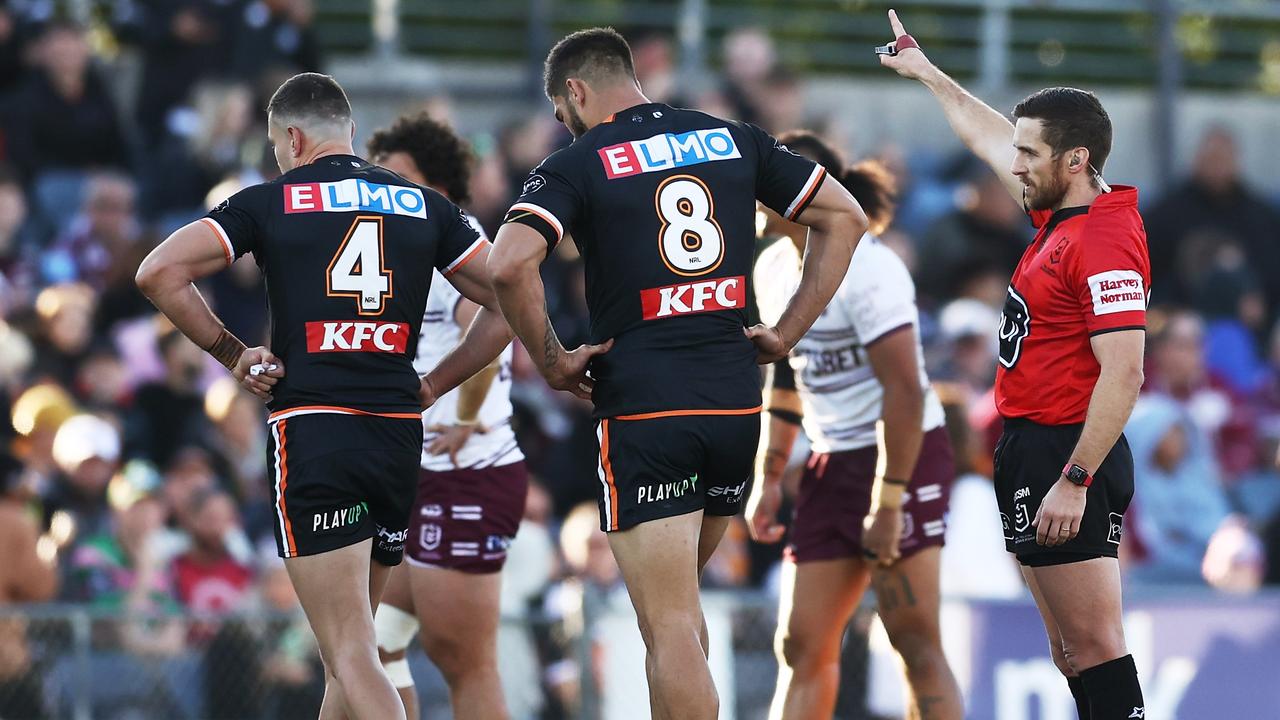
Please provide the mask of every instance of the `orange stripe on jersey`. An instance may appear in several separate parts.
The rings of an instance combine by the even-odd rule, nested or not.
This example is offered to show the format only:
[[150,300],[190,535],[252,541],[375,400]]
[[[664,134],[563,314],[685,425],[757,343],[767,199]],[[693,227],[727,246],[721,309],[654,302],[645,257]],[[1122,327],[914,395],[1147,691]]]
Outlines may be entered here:
[[285,525],[286,545],[289,558],[297,555],[296,545],[290,519],[286,509],[287,469],[287,454],[286,431],[287,421],[281,421],[278,428],[279,434],[279,443],[280,465],[279,469],[280,477],[280,486],[279,509]]
[[[517,203],[512,209],[518,209],[524,212],[538,217],[551,226],[556,233],[558,244],[563,238],[563,232],[561,224],[554,218],[527,203]],[[522,216],[516,216],[516,219]]]
[[818,190],[821,186],[827,174],[824,168],[819,167],[819,171],[812,185],[801,201],[797,204],[796,208],[788,219],[794,221],[807,207]]
[[617,514],[618,508],[617,489],[612,470],[609,454],[609,420],[605,418],[602,422],[601,447],[600,451],[602,465],[605,472],[605,477],[609,492],[605,502],[609,503],[610,530],[617,530],[619,526]]
[[228,265],[233,264],[234,258],[228,240],[225,236],[224,231],[213,221],[209,218],[201,218],[201,221],[207,225],[215,234],[222,248]]
[[700,410],[677,410],[618,416],[614,419],[628,421],[653,419],[671,417],[704,416],[742,416],[756,414],[762,411],[762,406],[757,406],[753,408],[725,410],[706,409]]
[[271,414],[268,421],[282,420],[293,414],[308,414],[325,413],[383,417],[397,419],[420,419],[420,413],[384,413],[372,412],[338,406],[331,406],[315,405],[313,406],[301,406],[278,411]]
[[473,259],[482,251],[487,243],[478,240],[474,248],[463,258],[447,272],[443,273],[443,277],[449,277],[456,272]]

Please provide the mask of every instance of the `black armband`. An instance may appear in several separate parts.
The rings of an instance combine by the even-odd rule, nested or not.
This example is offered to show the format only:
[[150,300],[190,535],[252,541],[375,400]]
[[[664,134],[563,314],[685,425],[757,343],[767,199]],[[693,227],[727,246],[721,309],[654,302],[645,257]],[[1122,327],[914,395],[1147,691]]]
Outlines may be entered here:
[[767,412],[774,417],[786,423],[798,426],[802,425],[802,415],[796,412],[782,409],[770,408]]

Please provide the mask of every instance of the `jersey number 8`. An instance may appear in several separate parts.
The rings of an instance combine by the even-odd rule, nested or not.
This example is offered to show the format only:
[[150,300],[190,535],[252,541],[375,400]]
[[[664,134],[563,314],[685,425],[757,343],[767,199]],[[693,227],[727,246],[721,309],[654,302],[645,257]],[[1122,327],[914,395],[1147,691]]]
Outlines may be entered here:
[[358,314],[362,316],[380,315],[383,311],[385,299],[392,296],[392,272],[384,268],[382,217],[361,216],[356,218],[351,228],[329,265],[327,279],[327,294],[331,297],[352,297],[356,299]]
[[658,238],[660,254],[669,270],[681,276],[697,276],[713,271],[722,261],[724,253],[724,238],[720,227],[714,218],[714,203],[709,190],[702,181],[690,175],[677,175],[664,180],[657,189],[655,196],[656,211],[662,223]]

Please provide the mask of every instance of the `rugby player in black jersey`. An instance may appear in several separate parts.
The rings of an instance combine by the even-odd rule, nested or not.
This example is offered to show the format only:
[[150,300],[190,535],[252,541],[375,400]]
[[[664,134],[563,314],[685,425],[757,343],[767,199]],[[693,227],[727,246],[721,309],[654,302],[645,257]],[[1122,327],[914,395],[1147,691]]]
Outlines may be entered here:
[[[634,605],[648,653],[646,664],[653,717],[692,720],[717,718],[718,700],[706,659],[708,645],[698,592],[699,573],[748,493],[760,427],[761,386],[758,365],[784,357],[822,311],[841,282],[866,221],[861,209],[838,182],[826,182],[822,167],[785,149],[758,128],[648,101],[638,86],[628,44],[613,29],[597,28],[570,34],[552,49],[545,62],[545,91],[576,142],[550,156],[530,174],[497,237],[489,268],[502,309],[550,385],[593,400],[600,450],[598,474],[602,522]],[[800,286],[776,326],[745,327],[757,200],[811,229]],[[548,251],[570,234],[584,258],[592,343],[572,351],[563,349],[550,323],[538,270]]]
[[[346,94],[331,77],[309,73],[292,77],[277,90],[267,107],[269,134],[283,176],[239,192],[200,220],[178,230],[148,256],[136,274],[139,287],[190,339],[216,357],[247,388],[267,400],[270,411],[268,457],[272,477],[277,545],[319,644],[326,669],[326,691],[320,718],[406,718],[404,709],[376,654],[373,613],[391,567],[400,562],[416,486],[422,438],[421,409],[493,361],[512,336],[498,311],[484,270],[488,247],[453,204],[439,194],[356,157],[352,148],[354,126]],[[247,347],[224,327],[192,283],[223,268],[250,252],[266,277],[272,324],[270,347]],[[412,366],[433,269],[437,269],[465,296],[482,306],[462,343],[421,379]]]

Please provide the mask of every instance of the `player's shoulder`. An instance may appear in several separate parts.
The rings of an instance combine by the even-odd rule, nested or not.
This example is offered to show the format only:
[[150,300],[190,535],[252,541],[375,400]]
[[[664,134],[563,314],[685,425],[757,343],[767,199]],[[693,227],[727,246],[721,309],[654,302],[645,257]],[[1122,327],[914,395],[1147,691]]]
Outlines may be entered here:
[[1080,257],[1084,252],[1115,251],[1135,251],[1146,254],[1146,232],[1138,206],[1137,189],[1125,186],[1113,186],[1112,191],[1099,196],[1089,208],[1088,212],[1077,219],[1081,243],[1072,243],[1075,248],[1075,255]]

